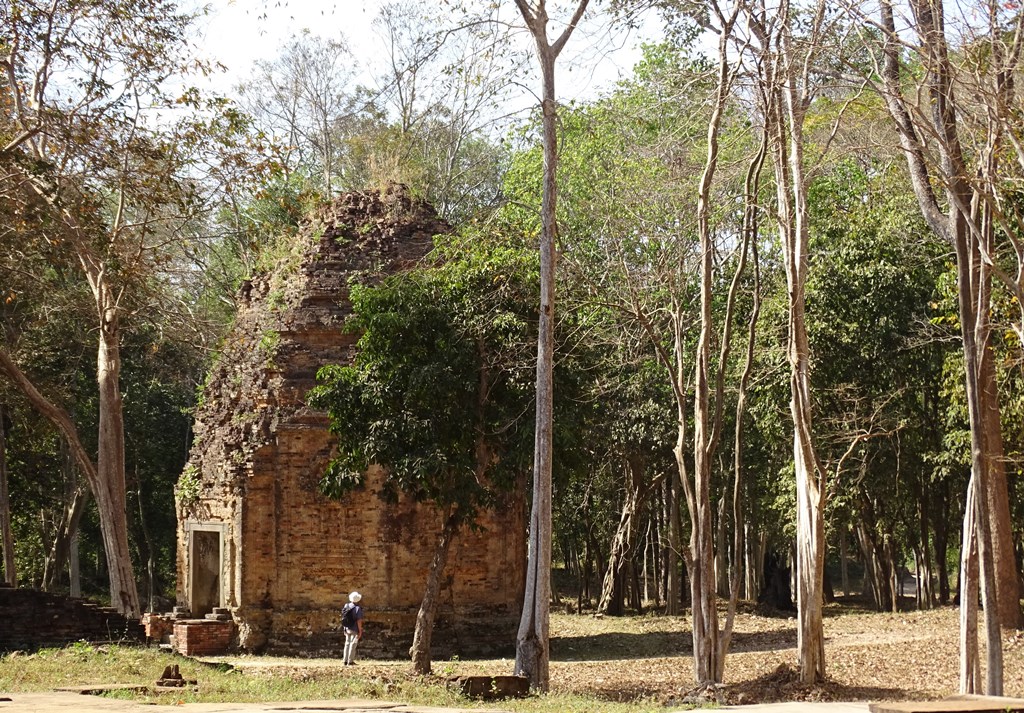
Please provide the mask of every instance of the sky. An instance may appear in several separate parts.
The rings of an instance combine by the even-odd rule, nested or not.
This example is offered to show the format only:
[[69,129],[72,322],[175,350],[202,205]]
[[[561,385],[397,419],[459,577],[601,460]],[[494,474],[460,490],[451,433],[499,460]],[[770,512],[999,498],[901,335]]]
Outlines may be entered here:
[[[383,53],[382,38],[372,23],[383,0],[211,0],[209,15],[199,23],[202,35],[196,40],[203,54],[225,65],[228,71],[213,80],[214,89],[226,93],[250,76],[255,61],[274,59],[278,50],[289,38],[305,31],[331,40],[343,35],[358,59],[366,63]],[[593,17],[570,40],[559,62],[558,90],[561,100],[593,98],[620,78],[627,76],[640,56],[640,43],[653,37],[653,21],[646,32],[627,32],[616,29],[609,19],[592,12]],[[509,6],[508,19],[517,21],[512,0],[501,0]],[[423,0],[433,7],[439,6],[436,0]],[[534,73],[532,79],[535,84],[539,81]],[[529,42],[523,34],[519,41]],[[560,3],[548,1],[553,7]]]

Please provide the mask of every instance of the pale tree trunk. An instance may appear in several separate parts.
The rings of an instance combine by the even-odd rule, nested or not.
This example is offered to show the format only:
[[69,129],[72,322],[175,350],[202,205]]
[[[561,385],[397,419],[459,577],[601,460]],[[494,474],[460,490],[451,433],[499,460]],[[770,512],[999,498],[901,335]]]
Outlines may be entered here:
[[850,586],[848,564],[849,557],[848,546],[848,527],[845,523],[839,527],[840,558],[841,578],[841,587],[845,598],[851,595]]
[[[772,126],[778,203],[778,217],[787,281],[788,307],[788,359],[790,367],[791,412],[794,428],[793,448],[797,498],[796,575],[798,618],[798,651],[801,682],[811,684],[825,679],[823,619],[824,519],[825,494],[822,485],[822,470],[814,449],[809,350],[805,316],[805,294],[808,266],[808,238],[807,181],[805,173],[803,125],[811,94],[810,77],[811,57],[798,58],[794,44],[790,3],[786,0],[780,8],[780,34],[777,42],[778,62],[765,57],[766,121]],[[818,2],[810,22],[811,39],[806,46],[813,47],[824,18],[824,2]],[[754,27],[767,51],[771,45],[763,30]]]
[[731,642],[736,610],[741,590],[741,576],[744,554],[748,551],[749,543],[745,537],[747,528],[743,515],[744,464],[743,459],[743,424],[746,411],[748,387],[754,364],[756,335],[761,305],[760,274],[758,254],[758,236],[759,224],[758,191],[760,184],[760,176],[767,150],[767,135],[763,133],[760,149],[748,169],[745,179],[742,257],[730,293],[729,304],[733,302],[738,279],[745,266],[746,254],[750,252],[754,266],[753,303],[747,329],[747,346],[743,371],[738,385],[734,433],[734,473],[732,513],[734,533],[732,570],[729,585],[729,600],[725,624],[719,643],[717,681],[724,681],[724,666]]
[[759,585],[757,581],[755,545],[754,531],[749,521],[744,523],[744,568],[743,597],[749,601],[756,601],[759,594]]
[[79,546],[80,540],[80,533],[76,530],[71,539],[69,549],[68,561],[69,593],[72,598],[78,598],[82,596],[81,591],[80,560]]
[[[695,680],[699,687],[720,682],[724,664],[719,659],[724,653],[719,645],[713,513],[710,498],[710,488],[714,455],[718,443],[724,409],[724,370],[730,343],[731,315],[739,274],[733,280],[729,303],[723,323],[722,353],[716,378],[714,404],[711,392],[711,344],[714,331],[713,312],[713,286],[715,246],[710,217],[712,193],[719,157],[719,138],[721,124],[734,75],[728,56],[728,46],[738,11],[738,4],[729,16],[724,15],[718,5],[712,5],[720,26],[716,94],[706,133],[707,151],[697,196],[697,224],[701,250],[700,271],[700,332],[695,353],[694,376],[694,479],[686,494],[692,526],[687,563],[691,591],[693,652]],[[681,461],[681,449],[677,447],[677,461]],[[719,548],[725,548],[725,542],[719,542]]]
[[959,584],[960,607],[959,614],[960,636],[960,694],[974,694],[980,691],[980,664],[978,648],[977,616],[978,610],[978,561],[976,529],[975,525],[977,509],[975,499],[974,477],[972,476],[968,488],[962,537]]
[[443,573],[447,563],[451,545],[460,525],[460,513],[457,507],[448,516],[438,537],[429,569],[423,597],[417,614],[413,641],[410,651],[414,672],[423,675],[431,673],[431,655],[430,651],[433,627]]
[[[99,420],[98,453],[96,468],[98,486],[94,491],[103,536],[110,581],[111,605],[127,617],[139,617],[141,612],[130,552],[127,527],[123,404],[119,387],[120,363],[120,349],[117,308],[112,304],[112,296],[107,295],[98,301],[101,306],[101,326],[97,362],[97,379],[99,390]],[[106,294],[110,289],[104,285],[100,294]]]
[[716,510],[716,527],[714,535],[716,546],[714,552],[714,565],[716,592],[719,597],[726,597],[729,593],[729,580],[728,561],[729,551],[726,545],[727,529],[726,515],[727,509],[727,499],[724,493],[719,500]]
[[665,614],[672,616],[678,616],[682,614],[682,578],[680,556],[682,545],[680,501],[682,496],[680,474],[678,469],[670,473],[667,486],[668,500],[666,511],[668,539],[666,563],[666,599]]
[[11,512],[6,453],[6,414],[4,405],[0,403],[0,545],[3,551],[4,582],[11,587],[17,587],[17,574],[14,555],[14,543],[11,519]]
[[[995,534],[1009,519],[1001,513],[1009,502],[999,501],[1000,487],[993,482],[1002,452],[998,404],[993,378],[989,373],[991,326],[987,318],[990,310],[991,266],[983,257],[991,254],[992,224],[986,196],[976,194],[970,185],[957,120],[952,67],[945,38],[942,4],[913,0],[914,19],[925,73],[923,80],[931,110],[931,120],[919,128],[903,96],[900,60],[901,43],[896,31],[892,4],[887,0],[880,7],[884,46],[884,97],[906,157],[915,194],[921,213],[931,229],[953,247],[956,257],[958,295],[968,413],[971,435],[971,489],[980,513],[965,512],[965,530],[977,528],[977,533],[966,532],[964,538],[976,534],[985,601],[987,673],[986,694],[1002,695],[1002,649],[998,587],[1005,587],[999,596],[1013,598],[1013,625],[1019,621],[1019,596],[1015,564],[1012,575],[995,572],[1000,537]],[[933,181],[919,131],[936,139],[941,161],[939,180]],[[977,649],[966,641],[971,632],[961,626],[961,656],[977,656]],[[944,213],[932,189],[934,182],[944,187],[949,213]],[[961,670],[975,670],[977,662],[961,661]],[[989,143],[989,160],[994,161],[994,146]],[[968,605],[962,595],[961,607]]]
[[146,577],[146,591],[147,597],[146,612],[155,612],[155,606],[156,570],[155,553],[146,518],[143,504],[142,487],[137,468],[136,468],[135,480],[139,520],[139,528],[142,534],[145,545]]
[[580,0],[569,23],[555,42],[548,42],[547,27],[548,17],[544,0],[537,0],[533,6],[526,0],[514,0],[534,40],[542,77],[543,154],[544,158],[540,248],[540,311],[539,315],[534,466],[528,561],[523,609],[517,637],[515,672],[528,677],[532,688],[547,691],[549,686],[549,627],[551,580],[551,511],[553,367],[556,215],[557,189],[557,110],[555,94],[555,62],[585,11],[589,0]]

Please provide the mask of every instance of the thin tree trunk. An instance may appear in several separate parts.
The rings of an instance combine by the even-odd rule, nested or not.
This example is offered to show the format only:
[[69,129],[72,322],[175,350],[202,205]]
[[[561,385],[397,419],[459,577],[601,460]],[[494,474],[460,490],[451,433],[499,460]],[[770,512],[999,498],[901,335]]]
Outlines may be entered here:
[[744,556],[748,550],[749,544],[746,537],[747,528],[743,515],[744,467],[743,456],[743,423],[746,412],[747,390],[754,363],[756,331],[761,305],[760,274],[757,243],[759,222],[758,218],[757,197],[760,175],[767,149],[767,135],[763,135],[760,150],[747,172],[745,184],[745,204],[742,254],[744,258],[749,248],[754,265],[753,305],[748,323],[746,356],[738,390],[735,414],[734,441],[734,473],[732,513],[734,534],[732,571],[730,580],[729,599],[725,625],[719,643],[718,667],[716,681],[724,680],[724,665],[731,643],[736,610],[741,591],[742,562],[750,560]]
[[447,517],[435,545],[435,550],[428,571],[424,594],[417,615],[413,641],[410,651],[414,672],[423,675],[431,674],[431,644],[433,627],[443,573],[446,566],[452,542],[459,528],[461,521],[461,511],[456,506]]
[[17,574],[14,553],[14,541],[11,520],[11,511],[6,452],[7,418],[4,404],[0,403],[0,547],[2,547],[3,555],[4,582],[11,587],[17,587]]
[[78,537],[80,521],[90,501],[90,495],[87,489],[74,483],[69,501],[65,505],[61,519],[54,532],[54,540],[48,557],[44,566],[43,585],[44,590],[51,591],[57,587],[61,573],[67,568],[77,567],[77,563],[72,562],[73,546]]
[[727,532],[726,522],[727,502],[725,494],[719,499],[716,511],[716,522],[715,540],[716,544],[714,555],[714,566],[716,593],[720,596],[728,596],[729,590],[728,561],[728,549],[726,540]]
[[850,587],[848,561],[849,560],[848,541],[848,528],[846,524],[842,524],[839,528],[840,559],[841,579],[841,587],[845,598],[850,597]]
[[948,521],[949,516],[948,486],[943,485],[945,492],[935,496],[942,509],[932,519],[937,570],[939,603],[944,605],[950,602],[950,588],[948,566],[947,566],[949,526]]
[[[1013,579],[996,571],[998,552],[1002,547],[995,536],[1002,527],[1004,502],[1001,497],[996,470],[1002,452],[998,406],[989,364],[991,358],[990,345],[991,267],[982,257],[992,254],[992,218],[985,195],[979,195],[971,187],[959,133],[950,53],[945,39],[943,6],[926,0],[911,0],[924,70],[923,83],[932,114],[925,130],[936,139],[941,161],[941,175],[934,183],[913,117],[903,96],[900,56],[902,43],[896,32],[892,3],[887,0],[880,5],[884,45],[885,100],[896,125],[921,213],[935,234],[949,242],[956,254],[958,307],[963,345],[966,395],[971,436],[971,489],[983,512],[971,522],[980,531],[977,544],[985,600],[987,672],[986,693],[993,696],[1002,694],[1002,643],[997,589],[1003,585],[1014,601],[1014,625],[1020,617],[1015,567]],[[939,204],[932,187],[933,183],[944,186],[948,212]],[[976,654],[976,648],[962,640],[961,656]],[[977,662],[961,661],[961,671],[973,671]],[[989,161],[995,161],[995,143],[986,147]],[[978,173],[984,177],[991,166],[982,166]],[[988,132],[989,142],[998,141],[994,133]],[[965,512],[965,529],[972,512]]]
[[533,688],[545,691],[549,688],[549,632],[551,561],[551,504],[553,364],[555,276],[555,252],[557,185],[557,153],[555,79],[555,61],[586,10],[588,0],[580,0],[569,24],[554,43],[549,43],[547,36],[548,18],[544,0],[538,0],[534,8],[525,0],[514,0],[534,39],[542,77],[542,112],[544,156],[540,249],[540,311],[539,315],[533,498],[524,602],[517,638],[515,672],[528,677]]
[[975,500],[974,476],[972,476],[968,487],[962,538],[959,583],[960,609],[960,694],[974,694],[980,691],[980,660],[978,648],[977,616],[978,596],[978,559],[976,529],[975,523],[977,510]]
[[638,496],[631,481],[627,488],[620,514],[620,519],[612,539],[607,567],[603,579],[602,589],[598,607],[598,613],[615,616],[620,616],[624,613],[623,608],[621,585],[622,574],[627,562],[630,548],[630,537]]
[[[777,189],[778,221],[787,281],[788,307],[788,358],[790,369],[791,413],[794,429],[793,451],[797,501],[796,580],[798,615],[798,650],[801,682],[807,684],[825,680],[823,619],[824,517],[825,495],[821,482],[823,472],[814,448],[809,349],[805,313],[805,292],[808,270],[808,238],[807,180],[804,165],[804,120],[810,100],[810,57],[798,57],[792,32],[791,4],[787,1],[779,8],[780,26],[777,44],[767,34],[762,18],[751,18],[750,25],[762,45],[764,102],[766,121],[772,134],[773,155]],[[820,0],[807,20],[809,33],[816,36],[823,23],[825,4]],[[813,47],[815,42],[805,42],[802,46]]]
[[155,612],[155,555],[143,506],[142,489],[138,472],[136,467],[136,488],[140,530],[142,534],[145,545],[146,571],[147,599],[146,612]]
[[670,616],[679,616],[682,612],[682,577],[680,555],[682,548],[681,516],[680,507],[681,487],[680,474],[678,470],[673,470],[669,476],[667,486],[667,525],[668,533],[667,554],[665,567],[666,571],[666,600],[665,613]]
[[69,595],[73,598],[78,598],[82,596],[81,589],[80,562],[80,532],[76,529],[70,540],[68,559]]

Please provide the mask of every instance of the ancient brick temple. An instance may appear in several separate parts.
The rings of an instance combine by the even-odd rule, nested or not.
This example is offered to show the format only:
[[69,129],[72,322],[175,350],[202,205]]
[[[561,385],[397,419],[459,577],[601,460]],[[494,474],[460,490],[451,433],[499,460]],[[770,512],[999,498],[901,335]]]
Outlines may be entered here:
[[[351,589],[361,591],[368,617],[362,652],[395,657],[407,653],[435,539],[442,524],[438,512],[409,502],[386,503],[376,495],[381,474],[370,472],[364,489],[339,502],[318,493],[318,482],[333,453],[326,415],[305,405],[305,396],[322,364],[351,362],[357,337],[342,329],[350,310],[347,296],[350,280],[371,280],[417,263],[431,247],[433,236],[449,230],[429,206],[412,199],[398,185],[384,191],[344,194],[307,225],[272,270],[243,285],[236,320],[211,371],[197,415],[192,456],[178,484],[178,603],[199,617],[217,607],[229,608],[238,626],[238,643],[244,650],[323,654],[341,653],[340,611]],[[453,543],[434,634],[437,655],[484,653],[513,648],[525,570],[525,505],[519,498],[500,512],[484,516],[482,532],[465,532]]]

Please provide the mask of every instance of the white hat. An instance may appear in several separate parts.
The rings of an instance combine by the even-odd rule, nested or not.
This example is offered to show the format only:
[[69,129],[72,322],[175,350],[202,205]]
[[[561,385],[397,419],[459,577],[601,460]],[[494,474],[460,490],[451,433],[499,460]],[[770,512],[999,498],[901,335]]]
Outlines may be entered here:
[[362,596],[358,591],[354,591],[349,594],[349,601],[353,603],[357,603],[361,600]]

